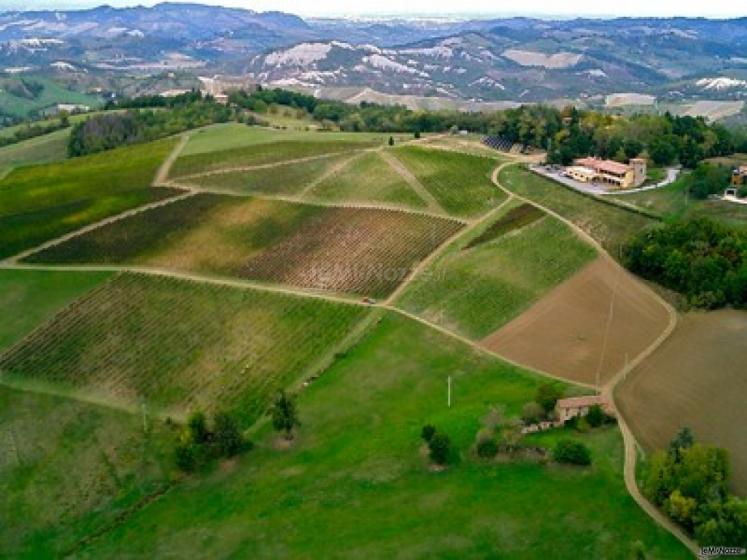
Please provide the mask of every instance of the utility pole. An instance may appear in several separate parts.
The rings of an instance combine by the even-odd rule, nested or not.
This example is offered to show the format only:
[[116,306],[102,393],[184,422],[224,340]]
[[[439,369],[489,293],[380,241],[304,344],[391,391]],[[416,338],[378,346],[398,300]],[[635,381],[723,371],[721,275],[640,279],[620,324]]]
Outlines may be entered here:
[[447,407],[451,409],[451,390],[452,380],[451,376],[448,376],[447,381]]

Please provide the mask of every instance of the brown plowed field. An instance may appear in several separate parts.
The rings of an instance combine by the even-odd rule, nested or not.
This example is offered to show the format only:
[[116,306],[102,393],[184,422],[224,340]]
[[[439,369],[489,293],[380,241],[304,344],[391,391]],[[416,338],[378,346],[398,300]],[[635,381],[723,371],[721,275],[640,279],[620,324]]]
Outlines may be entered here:
[[665,447],[680,428],[687,426],[692,428],[697,440],[727,448],[731,455],[734,489],[743,496],[747,496],[747,347],[747,312],[730,310],[686,314],[664,344],[629,375],[619,387],[617,394],[618,405],[639,441],[649,450]]
[[598,258],[537,302],[529,310],[483,340],[482,345],[517,362],[571,380],[595,385],[598,372],[601,385],[629,361],[646,349],[668,325],[668,315],[666,309],[643,285],[606,258]]

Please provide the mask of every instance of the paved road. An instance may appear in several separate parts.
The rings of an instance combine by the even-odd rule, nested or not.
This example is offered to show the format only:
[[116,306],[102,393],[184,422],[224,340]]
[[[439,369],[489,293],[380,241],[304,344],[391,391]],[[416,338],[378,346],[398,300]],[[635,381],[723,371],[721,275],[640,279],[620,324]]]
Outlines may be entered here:
[[656,184],[632,189],[618,190],[610,190],[604,185],[597,183],[583,183],[572,179],[563,175],[562,172],[551,170],[541,165],[531,165],[530,169],[536,173],[580,192],[597,196],[624,195],[648,191],[664,187],[675,181],[679,174],[680,168],[666,168],[667,175],[663,180]]

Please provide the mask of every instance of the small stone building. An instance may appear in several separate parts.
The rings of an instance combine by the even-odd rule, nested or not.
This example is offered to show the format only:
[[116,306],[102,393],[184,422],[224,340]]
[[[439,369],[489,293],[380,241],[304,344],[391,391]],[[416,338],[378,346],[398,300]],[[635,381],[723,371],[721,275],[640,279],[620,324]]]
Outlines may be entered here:
[[605,413],[612,415],[613,411],[606,399],[600,395],[588,395],[590,396],[572,397],[558,400],[555,408],[557,420],[561,424],[574,417],[579,416],[584,416],[588,413],[590,408],[595,405],[601,406]]

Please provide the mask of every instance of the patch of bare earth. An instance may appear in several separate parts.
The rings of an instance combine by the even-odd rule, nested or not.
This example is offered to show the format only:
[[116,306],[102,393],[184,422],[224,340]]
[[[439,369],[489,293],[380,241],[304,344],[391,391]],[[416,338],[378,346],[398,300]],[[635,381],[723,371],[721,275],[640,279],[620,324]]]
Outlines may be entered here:
[[644,447],[650,450],[664,448],[681,427],[690,426],[699,441],[725,447],[730,451],[734,489],[743,496],[747,496],[747,405],[747,312],[734,310],[688,313],[682,317],[672,335],[647,359],[627,376],[619,387],[616,400],[630,427]]
[[588,384],[603,383],[644,350],[664,331],[668,324],[668,312],[649,290],[633,277],[606,258],[599,258],[545,296],[524,313],[482,341],[484,346],[512,360],[563,378]]

